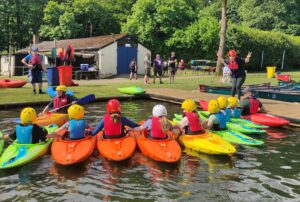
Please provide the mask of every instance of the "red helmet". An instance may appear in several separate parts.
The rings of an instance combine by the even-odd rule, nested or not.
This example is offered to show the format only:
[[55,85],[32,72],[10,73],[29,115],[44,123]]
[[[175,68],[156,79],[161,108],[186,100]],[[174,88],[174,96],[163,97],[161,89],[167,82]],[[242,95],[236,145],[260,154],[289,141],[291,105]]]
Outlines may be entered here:
[[236,51],[232,49],[233,50],[229,50],[228,55],[229,56],[231,56],[236,57],[237,55]]
[[115,99],[112,99],[107,102],[107,107],[106,105],[107,109],[107,113],[111,114],[112,113],[120,113],[121,111],[121,106],[119,101]]

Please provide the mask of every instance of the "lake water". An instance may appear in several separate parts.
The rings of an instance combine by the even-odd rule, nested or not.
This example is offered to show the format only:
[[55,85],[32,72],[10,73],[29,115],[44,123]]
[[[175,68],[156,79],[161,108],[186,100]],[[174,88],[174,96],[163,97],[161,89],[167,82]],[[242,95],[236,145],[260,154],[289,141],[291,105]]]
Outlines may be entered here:
[[[300,128],[286,127],[278,129],[272,129],[269,134],[257,137],[264,140],[266,145],[259,147],[237,146],[237,154],[231,156],[216,156],[203,154],[183,149],[182,158],[177,164],[168,164],[155,162],[144,156],[137,150],[131,159],[122,163],[111,162],[98,156],[96,151],[87,161],[79,165],[67,167],[56,165],[49,154],[20,168],[9,170],[0,170],[0,201],[97,201],[101,200],[108,201],[219,201],[300,201]],[[144,100],[122,102],[123,114],[137,121],[144,119],[151,114],[152,108],[157,102]],[[105,112],[105,103],[94,103],[86,106],[86,116],[90,125],[95,126],[101,118]],[[0,130],[5,133],[13,131],[15,124],[11,123],[12,118],[18,117],[21,109],[0,111]],[[165,103],[170,119],[174,113],[180,112],[180,106]]]

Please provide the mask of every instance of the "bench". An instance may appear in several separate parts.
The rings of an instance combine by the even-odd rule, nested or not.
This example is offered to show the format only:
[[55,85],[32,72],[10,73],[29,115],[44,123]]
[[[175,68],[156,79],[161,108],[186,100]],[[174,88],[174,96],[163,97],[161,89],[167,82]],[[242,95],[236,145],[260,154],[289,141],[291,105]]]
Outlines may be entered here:
[[98,75],[99,71],[87,71],[77,70],[79,71],[75,71],[75,79],[78,80],[85,78],[86,80],[91,79],[97,79],[98,77]]

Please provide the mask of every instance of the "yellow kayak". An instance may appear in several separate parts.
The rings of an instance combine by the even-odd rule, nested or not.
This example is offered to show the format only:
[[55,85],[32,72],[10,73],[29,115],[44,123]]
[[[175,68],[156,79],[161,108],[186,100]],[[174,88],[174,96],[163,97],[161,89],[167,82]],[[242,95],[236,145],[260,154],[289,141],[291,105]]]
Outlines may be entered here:
[[42,126],[46,126],[52,124],[54,124],[58,126],[61,126],[69,120],[68,118],[68,114],[62,113],[46,113],[42,115],[38,117],[37,116],[36,124]]
[[232,154],[236,152],[236,151],[235,147],[228,142],[222,139],[222,138],[215,134],[208,131],[204,132],[206,133],[191,135],[187,135],[185,134],[180,136],[179,139],[180,143],[186,147],[187,148],[200,152],[208,154]]

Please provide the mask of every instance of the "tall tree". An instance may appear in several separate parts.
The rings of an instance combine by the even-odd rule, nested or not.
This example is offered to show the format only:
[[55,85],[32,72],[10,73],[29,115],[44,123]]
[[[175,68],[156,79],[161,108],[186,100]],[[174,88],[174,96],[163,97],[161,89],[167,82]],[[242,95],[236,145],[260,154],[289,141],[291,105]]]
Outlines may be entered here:
[[223,58],[225,46],[226,34],[226,29],[227,21],[226,16],[227,0],[222,0],[222,12],[221,23],[220,36],[220,40],[219,47],[217,55],[218,55],[217,65],[216,70],[216,74],[219,75],[222,73],[222,62],[221,58]]

